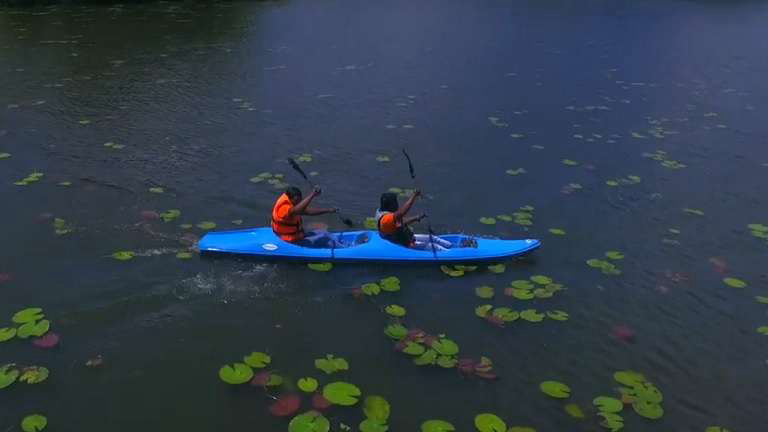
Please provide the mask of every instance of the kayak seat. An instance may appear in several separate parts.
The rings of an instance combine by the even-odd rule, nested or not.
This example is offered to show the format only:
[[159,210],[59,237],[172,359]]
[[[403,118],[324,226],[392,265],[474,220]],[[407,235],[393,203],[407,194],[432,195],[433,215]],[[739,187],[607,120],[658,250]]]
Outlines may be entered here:
[[360,233],[355,239],[354,243],[355,245],[359,245],[367,243],[370,241],[370,237],[368,233]]

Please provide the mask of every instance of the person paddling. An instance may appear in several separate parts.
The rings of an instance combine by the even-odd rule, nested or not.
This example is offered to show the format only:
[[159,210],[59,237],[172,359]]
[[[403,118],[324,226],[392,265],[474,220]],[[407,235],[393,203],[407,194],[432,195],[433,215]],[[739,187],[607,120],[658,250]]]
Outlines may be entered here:
[[452,246],[451,242],[429,234],[414,234],[409,225],[422,220],[427,217],[424,213],[417,216],[406,217],[413,206],[417,198],[421,196],[421,192],[417,189],[410,198],[400,208],[396,193],[383,193],[380,198],[380,206],[376,213],[376,218],[379,232],[382,238],[403,246],[418,249],[430,249],[434,247],[436,251],[445,251]]
[[292,186],[286,189],[284,193],[279,196],[272,210],[272,228],[274,233],[284,241],[302,246],[313,247],[342,247],[342,244],[338,242],[325,231],[304,231],[301,216],[315,216],[338,212],[337,208],[310,208],[309,206],[314,198],[320,195],[322,191],[319,187],[315,187],[307,197],[303,198],[301,190]]

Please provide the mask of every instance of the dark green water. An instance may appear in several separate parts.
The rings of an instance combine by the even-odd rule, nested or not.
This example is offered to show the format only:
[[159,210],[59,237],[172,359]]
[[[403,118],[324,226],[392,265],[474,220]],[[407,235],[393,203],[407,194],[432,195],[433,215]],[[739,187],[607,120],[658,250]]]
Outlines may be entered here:
[[[747,224],[768,224],[768,126],[764,120],[768,90],[768,6],[761,2],[605,1],[304,1],[300,1],[210,4],[156,3],[118,6],[0,9],[0,152],[12,155],[0,161],[0,328],[21,308],[42,306],[63,343],[53,350],[41,350],[20,339],[0,343],[0,363],[39,364],[51,369],[50,379],[39,385],[16,384],[0,391],[0,431],[11,430],[30,412],[46,414],[50,431],[287,430],[287,421],[268,414],[270,399],[254,388],[233,389],[217,379],[218,368],[254,350],[270,352],[276,371],[292,379],[308,375],[354,382],[367,394],[383,394],[392,404],[390,431],[417,430],[423,420],[442,417],[466,432],[479,412],[495,412],[511,425],[529,425],[540,431],[601,431],[590,402],[597,395],[615,395],[614,370],[640,370],[664,392],[664,417],[647,421],[625,407],[626,431],[701,431],[713,424],[741,432],[763,430],[768,418],[768,338],[755,330],[768,324],[768,307],[753,298],[768,295],[767,242],[750,234]],[[373,214],[379,193],[390,187],[413,187],[399,151],[405,145],[415,160],[419,185],[432,198],[421,204],[437,231],[540,238],[544,246],[531,258],[510,263],[499,276],[481,269],[462,278],[449,278],[436,267],[340,266],[321,274],[300,265],[174,257],[202,229],[180,229],[179,224],[214,221],[219,229],[265,225],[278,190],[248,180],[261,172],[284,173],[288,182],[300,182],[284,161],[286,156],[310,152],[314,159],[305,166],[325,189],[317,204],[338,206],[358,221]],[[406,325],[449,335],[467,356],[493,358],[500,380],[464,379],[457,371],[417,367],[382,334],[388,302],[407,307]],[[515,322],[499,329],[473,315],[475,306],[485,303],[517,309],[566,310],[570,321]],[[569,287],[550,299],[520,301],[501,294],[510,281],[544,273]],[[402,279],[403,291],[358,302],[348,294],[353,288],[392,274]],[[510,222],[482,225],[479,217],[512,213],[525,204],[536,208],[530,230]],[[584,263],[613,249],[624,252],[620,276],[606,276]],[[348,359],[351,370],[329,378],[313,367],[313,360],[328,353]],[[574,392],[567,402],[551,400],[537,389],[543,380],[565,381]],[[340,422],[355,426],[364,417],[356,406],[328,411],[334,431]],[[183,215],[172,223],[146,219],[141,212],[175,209]],[[659,151],[687,167],[673,170],[642,154]],[[485,283],[498,288],[495,300],[477,299],[474,288]],[[566,402],[579,403],[588,419],[572,419],[562,409]],[[635,331],[634,344],[617,339],[613,333],[621,325]],[[117,250],[134,250],[140,255],[125,263],[108,257]],[[40,181],[23,187],[12,184],[33,172],[45,173]],[[63,218],[74,231],[56,236],[52,218]],[[610,186],[605,181],[639,175],[640,183]],[[725,286],[723,277],[743,279],[749,286],[739,289]],[[105,359],[98,369],[83,365],[97,354]],[[549,228],[564,228],[566,236],[550,235]],[[504,172],[518,167],[527,171],[514,177]],[[391,163],[376,162],[376,155],[390,155]],[[331,217],[317,219],[341,229]]]

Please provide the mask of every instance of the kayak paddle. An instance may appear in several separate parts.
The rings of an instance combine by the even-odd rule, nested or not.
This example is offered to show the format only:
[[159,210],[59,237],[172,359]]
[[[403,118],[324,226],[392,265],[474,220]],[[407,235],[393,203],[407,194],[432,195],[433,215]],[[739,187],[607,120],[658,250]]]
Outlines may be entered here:
[[[408,163],[409,171],[411,178],[414,183],[414,187],[416,187],[415,171],[413,166],[412,161],[409,155],[403,147],[402,151]],[[434,258],[437,259],[435,246],[433,237],[435,234],[431,226],[431,223],[427,217],[427,224],[430,243],[432,250]]]
[[[287,158],[288,161],[292,168],[296,171],[314,188],[315,184],[311,181],[307,175],[303,170],[293,158]],[[341,222],[350,227],[354,226],[354,222],[351,219],[343,217],[340,213],[336,212],[337,215],[341,221]]]

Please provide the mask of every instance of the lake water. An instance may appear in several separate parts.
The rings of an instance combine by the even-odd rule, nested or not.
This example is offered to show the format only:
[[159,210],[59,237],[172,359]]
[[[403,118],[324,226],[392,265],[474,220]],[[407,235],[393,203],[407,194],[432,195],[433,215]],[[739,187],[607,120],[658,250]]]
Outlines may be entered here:
[[[269,415],[270,398],[259,388],[230,386],[218,380],[218,368],[256,350],[272,354],[270,369],[292,382],[303,376],[350,382],[391,402],[390,431],[417,430],[425,419],[443,419],[468,432],[477,413],[494,412],[510,425],[533,426],[539,431],[602,431],[591,400],[598,395],[617,396],[616,370],[639,370],[664,393],[662,419],[642,419],[628,404],[623,411],[626,431],[702,431],[717,424],[739,432],[763,430],[768,419],[768,337],[756,330],[768,324],[768,307],[754,298],[768,295],[764,225],[768,225],[768,124],[765,120],[768,97],[768,3],[697,1],[320,1],[298,0],[276,2],[164,3],[0,9],[0,153],[11,154],[0,161],[0,328],[24,307],[43,307],[62,343],[48,351],[16,338],[0,344],[0,362],[49,367],[49,380],[35,386],[17,383],[0,391],[0,430],[14,430],[27,413],[45,413],[51,431],[287,430],[288,420]],[[312,155],[303,165],[325,189],[317,205],[336,206],[358,222],[374,214],[379,194],[391,187],[414,188],[400,150],[405,146],[413,158],[418,184],[428,197],[416,209],[428,212],[434,230],[543,240],[542,248],[526,259],[507,262],[504,274],[493,274],[482,267],[459,278],[448,277],[436,266],[339,265],[322,274],[303,265],[175,257],[205,232],[195,225],[212,220],[217,230],[265,225],[279,190],[267,182],[248,181],[260,173],[284,174],[283,182],[306,186],[284,161],[287,156]],[[416,366],[383,334],[390,302],[406,307],[405,326],[447,336],[460,346],[460,357],[491,357],[499,380],[468,379],[455,370]],[[474,307],[487,303],[501,308],[567,311],[569,321],[510,322],[503,329],[475,316]],[[520,300],[503,294],[511,281],[543,274],[568,287],[551,298]],[[354,289],[387,276],[399,276],[403,290],[360,300],[350,295]],[[364,419],[360,407],[334,408],[326,412],[335,431]],[[480,223],[479,218],[512,214],[527,205],[535,207],[532,226],[498,220],[494,226]],[[327,353],[346,358],[351,370],[327,376],[312,364]],[[539,391],[540,381],[563,381],[573,390],[570,399],[556,401]],[[606,275],[586,264],[588,259],[604,259],[621,268],[621,275]],[[495,299],[477,298],[474,288],[485,284],[496,287]],[[156,219],[156,213],[178,208],[182,215],[169,223]],[[572,418],[563,410],[566,403],[579,404],[587,418]],[[135,251],[131,261],[110,258],[115,251]],[[26,186],[13,184],[35,172],[45,174]],[[343,228],[334,217],[317,217],[332,229]],[[731,276],[747,283],[735,289],[722,281]],[[84,363],[100,354],[104,364],[89,368]],[[622,251],[622,260],[606,259],[605,251]]]

